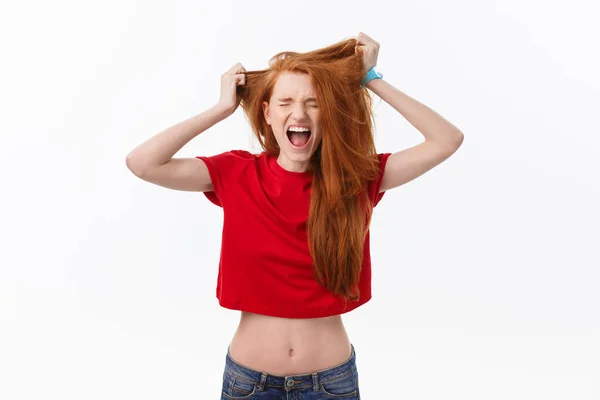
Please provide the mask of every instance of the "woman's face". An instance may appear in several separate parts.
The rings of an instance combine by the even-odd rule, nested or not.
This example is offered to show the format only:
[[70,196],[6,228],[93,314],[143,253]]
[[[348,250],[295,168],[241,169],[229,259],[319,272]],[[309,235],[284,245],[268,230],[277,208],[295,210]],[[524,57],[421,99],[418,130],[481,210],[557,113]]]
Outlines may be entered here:
[[321,139],[320,118],[316,94],[309,75],[301,73],[284,72],[279,75],[269,102],[263,102],[263,110],[266,121],[271,127],[281,151],[279,160],[281,164],[291,170],[305,170],[312,155],[318,147]]

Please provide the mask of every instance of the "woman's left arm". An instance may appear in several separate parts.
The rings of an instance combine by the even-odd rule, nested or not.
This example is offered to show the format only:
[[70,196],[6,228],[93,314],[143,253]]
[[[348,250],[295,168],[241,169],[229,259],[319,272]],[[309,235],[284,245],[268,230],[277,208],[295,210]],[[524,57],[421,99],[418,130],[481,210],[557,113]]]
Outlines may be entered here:
[[[380,192],[391,189],[406,183],[422,175],[447,159],[463,144],[463,134],[459,129],[433,110],[397,89],[382,79],[373,79],[367,83],[367,87],[397,111],[424,136],[425,140],[417,145],[397,152],[390,155],[386,163],[381,185]],[[362,32],[356,37],[357,43],[356,52],[362,53],[365,73],[376,64],[380,44]]]
[[433,110],[395,88],[387,82],[381,79],[376,79],[369,82],[365,85],[407,119],[426,139],[417,145],[397,152],[390,155],[386,164],[380,190],[382,192],[402,185],[422,175],[447,159],[463,144],[463,133],[456,127]]
[[456,150],[461,144],[463,140],[463,134],[458,128],[445,119],[435,111],[399,90],[383,79],[374,79],[367,83],[366,87],[372,91],[397,111],[413,126],[422,134],[426,140],[435,142],[450,149]]

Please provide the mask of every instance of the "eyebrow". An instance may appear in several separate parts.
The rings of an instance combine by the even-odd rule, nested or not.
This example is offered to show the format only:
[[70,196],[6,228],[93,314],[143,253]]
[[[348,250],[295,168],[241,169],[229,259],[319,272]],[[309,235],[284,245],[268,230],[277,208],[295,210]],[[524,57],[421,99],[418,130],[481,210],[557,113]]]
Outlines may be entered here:
[[[278,98],[277,101],[284,102],[288,101],[292,101],[294,99],[290,97],[286,97],[284,98]],[[316,102],[317,100],[317,99],[313,97],[310,97],[305,100],[306,101],[312,101]]]

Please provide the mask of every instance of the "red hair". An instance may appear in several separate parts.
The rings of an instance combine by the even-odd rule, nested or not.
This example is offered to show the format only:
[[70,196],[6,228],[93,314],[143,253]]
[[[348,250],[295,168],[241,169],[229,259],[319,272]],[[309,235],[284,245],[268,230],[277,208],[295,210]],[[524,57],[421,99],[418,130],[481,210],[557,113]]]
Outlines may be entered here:
[[270,61],[268,69],[257,71],[246,71],[246,83],[237,88],[243,110],[261,146],[269,155],[278,156],[280,150],[271,127],[265,120],[262,107],[263,101],[269,101],[279,75],[285,71],[308,74],[312,80],[319,106],[322,132],[322,139],[310,160],[308,170],[313,176],[307,232],[310,253],[313,259],[316,280],[335,294],[347,300],[358,300],[360,294],[357,285],[362,267],[364,239],[371,222],[372,208],[366,189],[367,185],[379,176],[379,168],[373,133],[373,119],[371,98],[366,88],[360,88],[360,80],[364,74],[362,53],[355,53],[356,39],[350,39],[313,51],[301,53],[287,51],[276,54]]

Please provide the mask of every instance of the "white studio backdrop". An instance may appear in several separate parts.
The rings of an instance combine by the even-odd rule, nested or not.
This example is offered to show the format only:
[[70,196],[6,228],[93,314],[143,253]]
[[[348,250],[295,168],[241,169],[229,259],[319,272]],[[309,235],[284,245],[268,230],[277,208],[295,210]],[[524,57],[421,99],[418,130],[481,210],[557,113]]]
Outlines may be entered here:
[[[201,1],[141,2],[123,0],[103,2],[3,2],[0,11],[2,41],[0,169],[2,175],[0,277],[0,400],[218,399],[226,351],[240,314],[219,307],[215,295],[223,212],[199,193],[173,191],[139,180],[124,165],[128,152],[153,135],[212,106],[218,100],[221,74],[239,61],[248,69],[263,69],[276,52],[313,50],[365,32],[381,44],[377,67],[391,84],[437,111],[464,132],[465,142],[454,156],[418,179],[388,192],[376,209],[372,226],[373,300],[343,317],[356,351],[363,399],[600,400],[600,258],[598,254],[600,215],[600,127],[597,117],[600,103],[598,3],[591,1],[477,1],[361,2]],[[261,151],[240,108],[234,115],[193,139],[176,156],[213,155],[231,149]],[[422,135],[381,99],[375,98],[377,151],[395,152],[422,142]]]

